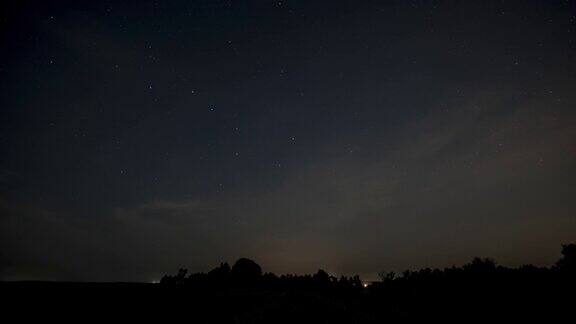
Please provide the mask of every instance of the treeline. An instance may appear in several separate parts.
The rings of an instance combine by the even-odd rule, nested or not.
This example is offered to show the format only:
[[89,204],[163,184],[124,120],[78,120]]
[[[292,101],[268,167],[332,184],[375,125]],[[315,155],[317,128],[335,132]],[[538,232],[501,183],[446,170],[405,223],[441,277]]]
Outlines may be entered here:
[[552,322],[561,317],[572,316],[576,298],[576,244],[562,245],[561,257],[552,267],[539,267],[528,265],[515,268],[500,266],[490,259],[476,258],[463,266],[440,269],[423,269],[416,271],[405,271],[400,274],[385,271],[380,274],[381,280],[367,284],[358,277],[334,277],[322,270],[312,275],[286,275],[278,276],[271,273],[263,273],[259,265],[249,259],[240,259],[231,267],[225,263],[207,273],[188,274],[183,268],[175,275],[164,276],[158,288],[169,296],[177,296],[186,305],[202,305],[203,312],[196,312],[197,318],[210,322],[264,323],[370,323],[427,321],[431,319],[462,321],[483,319],[489,321],[505,316],[512,321],[541,319],[545,322]]
[[553,277],[572,277],[576,272],[576,244],[562,245],[561,257],[553,267],[538,267],[531,265],[526,265],[516,268],[498,266],[494,260],[487,258],[474,258],[471,262],[460,267],[455,266],[443,269],[435,269],[427,268],[415,271],[406,270],[399,275],[393,272],[379,272],[380,281],[368,283],[363,283],[359,276],[348,277],[344,276],[336,277],[321,269],[315,274],[297,275],[290,274],[278,276],[272,273],[263,273],[261,267],[253,261],[245,258],[239,259],[232,267],[227,263],[222,263],[217,267],[207,273],[198,273],[188,274],[187,269],[180,269],[176,275],[166,275],[161,279],[160,284],[168,286],[178,285],[215,288],[238,287],[285,287],[340,288],[355,289],[366,288],[370,289],[389,288],[410,284],[416,284],[429,282],[475,280],[479,282],[485,280],[507,279],[513,281],[517,279],[533,279]]
[[364,287],[360,277],[356,275],[351,277],[341,276],[339,278],[329,275],[325,270],[318,270],[318,272],[312,275],[294,275],[290,274],[278,276],[272,273],[263,273],[261,267],[253,261],[245,258],[241,258],[231,267],[226,263],[222,263],[217,267],[207,273],[195,273],[188,275],[187,269],[180,269],[176,275],[165,275],[161,280],[159,284],[169,286],[186,286],[198,288],[216,289],[237,288],[250,289],[275,288],[279,289],[284,288],[297,288],[304,289],[308,288],[319,289],[333,288],[340,289],[360,289]]
[[4,309],[14,314],[11,318],[23,319],[24,315],[36,315],[41,322],[49,314],[73,318],[75,322],[98,319],[103,322],[113,320],[131,322],[174,322],[184,320],[196,323],[401,323],[441,321],[462,323],[475,322],[529,322],[557,323],[570,322],[576,303],[576,244],[562,246],[560,259],[551,267],[539,267],[528,265],[515,268],[500,266],[490,259],[476,258],[462,266],[443,269],[424,269],[399,273],[381,272],[381,280],[365,285],[359,277],[334,277],[322,270],[310,275],[277,275],[263,272],[259,265],[249,259],[240,259],[231,266],[225,263],[206,273],[188,273],[184,268],[172,275],[165,275],[159,284],[79,283],[27,283],[17,282],[0,284],[0,289],[7,298]]

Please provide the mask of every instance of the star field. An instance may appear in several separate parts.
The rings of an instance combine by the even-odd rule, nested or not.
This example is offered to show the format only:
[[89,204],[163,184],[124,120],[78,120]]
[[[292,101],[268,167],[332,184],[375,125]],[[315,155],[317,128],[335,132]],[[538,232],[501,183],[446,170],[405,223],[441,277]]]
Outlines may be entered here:
[[571,1],[486,1],[482,2],[430,1],[101,1],[96,3],[25,1],[0,6],[0,279],[101,280],[152,280],[183,265],[198,272],[242,256],[252,258],[274,273],[314,272],[319,266],[331,272],[375,278],[378,271],[459,264],[474,256],[492,256],[505,265],[532,263],[546,265],[556,260],[559,243],[573,241],[576,230],[576,109],[576,8]]

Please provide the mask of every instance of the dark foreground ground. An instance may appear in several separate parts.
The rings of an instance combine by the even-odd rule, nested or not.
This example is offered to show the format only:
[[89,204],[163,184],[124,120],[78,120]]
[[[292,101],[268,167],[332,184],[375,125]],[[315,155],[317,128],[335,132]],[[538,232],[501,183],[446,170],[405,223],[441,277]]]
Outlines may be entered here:
[[277,276],[271,273],[263,273],[259,265],[251,260],[240,258],[231,268],[226,262],[207,273],[188,274],[183,268],[174,275],[165,275],[159,284],[127,283],[9,282],[0,282],[0,307],[3,323],[37,322],[72,323],[101,322],[218,323],[395,323],[416,322],[423,323],[435,321],[464,323],[473,322],[497,322],[520,323],[526,321],[548,323],[574,323],[576,315],[576,244],[562,245],[562,256],[553,267],[543,268],[528,265],[517,268],[498,267],[493,260],[476,258],[470,264],[443,269],[424,269],[417,271],[406,271],[399,275],[392,273],[381,273],[381,281],[365,285],[358,276],[336,278],[321,270],[313,275],[289,275]]
[[123,321],[133,323],[141,321],[167,323],[176,322],[199,323],[368,323],[427,322],[436,319],[450,322],[505,321],[516,323],[526,320],[538,320],[548,323],[573,323],[576,307],[576,287],[574,279],[553,275],[513,276],[496,278],[492,275],[484,274],[472,278],[448,280],[427,278],[419,282],[393,282],[401,279],[380,283],[367,288],[303,287],[233,287],[212,289],[181,285],[111,283],[6,282],[0,283],[1,294],[4,323],[47,321],[83,323],[88,322],[114,322]]

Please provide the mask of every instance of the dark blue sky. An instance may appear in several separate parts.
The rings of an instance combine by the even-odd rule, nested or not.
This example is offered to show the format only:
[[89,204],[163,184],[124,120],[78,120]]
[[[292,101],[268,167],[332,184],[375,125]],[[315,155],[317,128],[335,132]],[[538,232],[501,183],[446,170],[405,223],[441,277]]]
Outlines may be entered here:
[[547,265],[557,259],[560,243],[574,241],[576,228],[576,6],[568,1],[241,1],[22,1],[2,5],[0,30],[0,279],[152,280],[183,265],[196,272],[242,256],[253,258],[269,272],[311,272],[321,267],[334,274],[359,274],[371,280],[378,271],[460,264],[475,256],[489,256],[506,265],[530,263]]

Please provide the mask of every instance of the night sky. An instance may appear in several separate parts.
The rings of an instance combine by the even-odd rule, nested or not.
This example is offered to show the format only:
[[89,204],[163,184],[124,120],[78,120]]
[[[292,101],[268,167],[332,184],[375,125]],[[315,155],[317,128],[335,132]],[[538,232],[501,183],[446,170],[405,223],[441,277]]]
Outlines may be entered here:
[[207,271],[223,261],[234,262],[239,256],[254,259],[267,271],[278,273],[310,273],[322,268],[335,275],[359,274],[366,279],[375,279],[377,272],[460,265],[475,256],[493,257],[500,265],[515,266],[521,264],[551,265],[559,256],[560,244],[576,241],[576,1],[217,1],[2,1],[0,13],[0,279],[151,281],[185,266],[192,271]]

